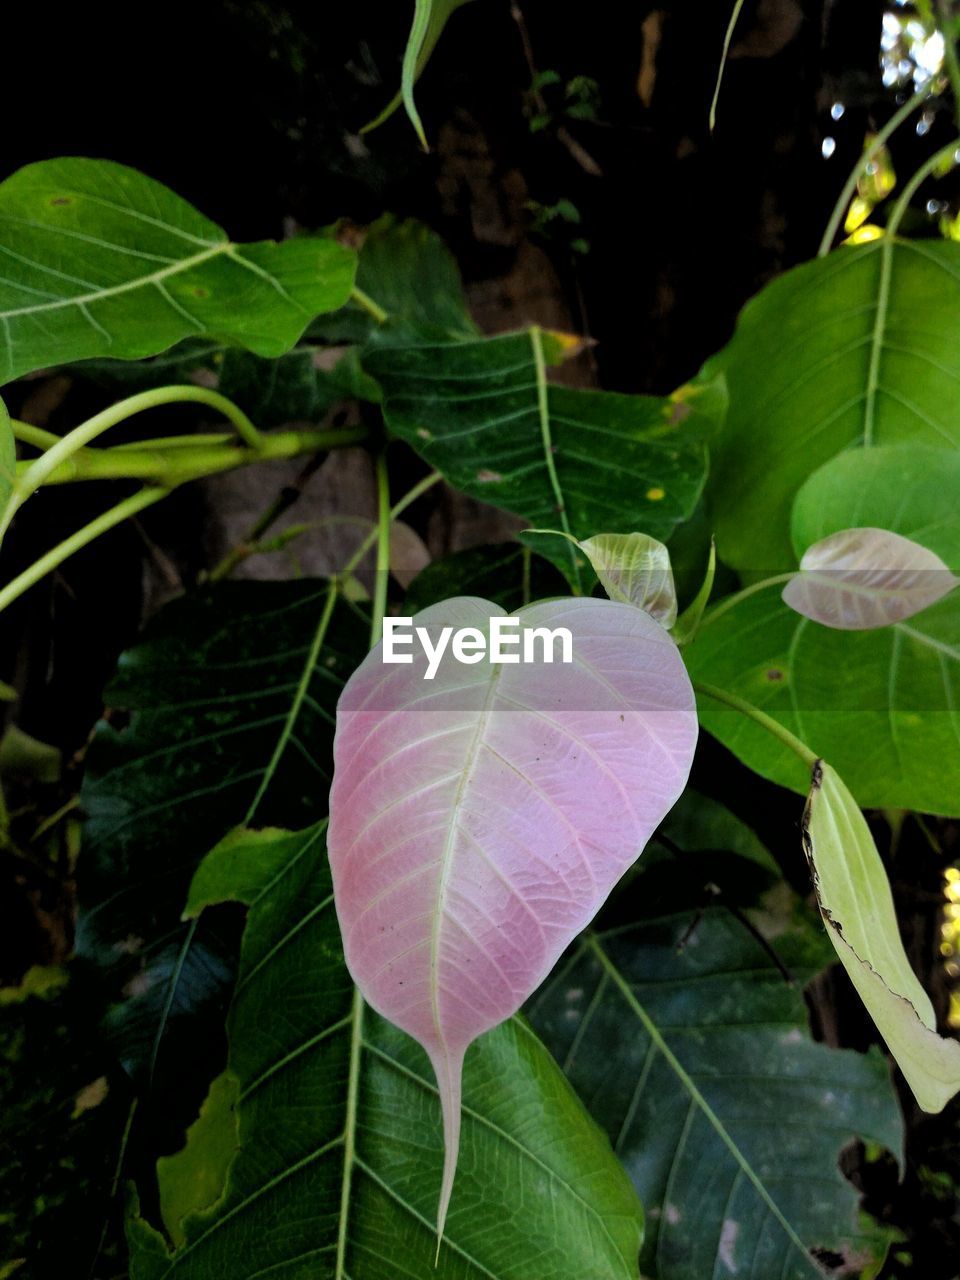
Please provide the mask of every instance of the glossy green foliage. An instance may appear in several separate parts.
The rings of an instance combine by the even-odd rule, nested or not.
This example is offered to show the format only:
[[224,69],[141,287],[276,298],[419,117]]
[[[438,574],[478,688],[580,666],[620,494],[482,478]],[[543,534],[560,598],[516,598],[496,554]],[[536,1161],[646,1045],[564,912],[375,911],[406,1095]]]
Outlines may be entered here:
[[499,543],[460,551],[433,562],[418,574],[409,587],[404,607],[408,614],[415,613],[431,604],[456,596],[479,596],[512,611],[532,601],[567,594],[568,587],[565,579],[546,559],[515,543]]
[[[572,1276],[636,1277],[641,1233],[641,1208],[607,1141],[583,1110],[552,1059],[521,1020],[514,1019],[473,1045],[465,1072],[463,1149],[457,1189],[435,1270],[433,1217],[442,1156],[438,1101],[430,1067],[420,1048],[358,1000],[343,961],[321,825],[301,833],[236,831],[202,862],[191,889],[188,913],[229,898],[250,904],[230,1022],[230,1069],[238,1090],[235,1121],[224,1110],[193,1131],[179,1170],[185,1188],[165,1169],[167,1207],[193,1202],[199,1211],[174,1224],[184,1243],[171,1257],[160,1236],[140,1218],[131,1222],[132,1280],[158,1280],[162,1277],[251,1279],[266,1272],[326,1280],[383,1280],[387,1276],[465,1280],[567,1280]],[[199,1176],[206,1158],[218,1172],[233,1131],[238,1147],[217,1200]],[[547,1201],[551,1212],[531,1211]]]
[[[755,905],[773,877],[756,862],[716,852],[660,858],[644,867],[607,912],[597,931],[576,946],[531,1004],[530,1017],[593,1114],[609,1134],[645,1205],[648,1224],[640,1271],[659,1280],[702,1280],[709,1276],[738,1276],[745,1280],[809,1280],[827,1273],[816,1260],[816,1250],[865,1263],[885,1250],[881,1231],[857,1215],[858,1195],[837,1167],[841,1151],[857,1134],[899,1153],[902,1126],[888,1070],[881,1054],[831,1050],[811,1039],[801,986],[829,960],[829,946],[816,922],[771,898],[753,919],[772,936],[781,970],[746,923],[724,905],[707,906],[703,885],[720,885],[720,903]],[[707,814],[697,828],[688,826],[687,848],[713,846],[725,837]]]
[[355,301],[316,319],[293,349],[271,359],[216,341],[191,339],[150,360],[133,363],[109,359],[85,361],[78,371],[108,387],[120,387],[125,393],[180,381],[214,388],[239,405],[262,429],[296,421],[317,422],[338,402],[351,397],[377,402],[381,390],[361,366],[361,344],[402,341],[424,333],[450,338],[475,337],[475,329],[467,311],[456,262],[439,237],[420,222],[385,215],[363,231],[358,255],[356,285],[390,320],[384,323]]
[[[904,622],[870,632],[838,632],[796,615],[781,599],[781,584],[773,584],[709,615],[685,656],[692,676],[733,692],[775,717],[818,754],[829,760],[863,806],[895,806],[945,814],[960,812],[960,733],[955,710],[960,698],[960,595],[956,592]],[[794,532],[798,550],[834,531],[862,524],[894,530],[930,548],[952,566],[960,564],[960,517],[955,496],[960,488],[960,464],[955,453],[915,446],[898,446],[839,456],[813,476],[798,496]],[[701,699],[701,722],[759,773],[805,794],[809,784],[808,770],[791,751],[738,712]]]
[[366,644],[366,623],[347,605],[338,606],[318,654],[313,650],[329,593],[324,582],[226,583],[184,596],[157,615],[139,643],[124,655],[108,696],[114,718],[122,711],[130,717],[124,728],[102,723],[92,747],[81,801],[87,816],[80,885],[83,905],[78,938],[79,953],[104,968],[110,993],[131,995],[115,1006],[110,1024],[129,1068],[152,1073],[166,1049],[190,1052],[196,1014],[205,1010],[213,1027],[231,966],[229,939],[219,927],[193,929],[179,922],[186,890],[197,861],[234,825],[245,820],[309,822],[326,812],[334,708],[342,682]]
[[[557,529],[580,539],[598,531],[629,532],[639,529],[663,540],[693,511],[707,475],[706,440],[723,409],[724,393],[718,382],[666,399],[567,389],[547,382],[546,366],[563,355],[557,336],[534,329],[521,333],[471,341],[395,346],[371,353],[364,363],[383,388],[386,423],[461,491],[522,516],[538,528]],[[564,551],[569,565],[574,548]]]
[[743,572],[759,577],[791,566],[789,516],[794,495],[807,476],[833,456],[852,445],[874,446],[907,442],[945,447],[960,445],[960,425],[951,410],[960,373],[960,351],[954,337],[960,322],[960,245],[937,240],[909,241],[882,239],[858,248],[846,248],[785,273],[746,305],[731,343],[704,366],[707,377],[722,371],[728,382],[730,405],[726,423],[712,450],[710,497],[720,557]]
[[225,232],[164,186],[127,167],[106,161],[69,158],[30,164],[0,184],[0,238],[3,244],[0,284],[0,385],[36,368],[99,356],[132,359],[154,354],[189,336],[218,336],[263,356],[278,356],[293,345],[316,315],[343,306],[352,288],[356,262],[353,252],[327,237],[302,237],[279,243],[232,244]]

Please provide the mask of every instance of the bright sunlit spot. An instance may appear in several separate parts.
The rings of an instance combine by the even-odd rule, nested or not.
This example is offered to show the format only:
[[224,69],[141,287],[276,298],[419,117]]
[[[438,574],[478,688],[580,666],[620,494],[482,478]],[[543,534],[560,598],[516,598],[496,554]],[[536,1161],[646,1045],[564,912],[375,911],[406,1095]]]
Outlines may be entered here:
[[931,22],[905,13],[888,11],[883,14],[880,47],[880,59],[883,83],[888,87],[911,87],[916,90],[921,88],[942,71],[945,49],[943,34]]

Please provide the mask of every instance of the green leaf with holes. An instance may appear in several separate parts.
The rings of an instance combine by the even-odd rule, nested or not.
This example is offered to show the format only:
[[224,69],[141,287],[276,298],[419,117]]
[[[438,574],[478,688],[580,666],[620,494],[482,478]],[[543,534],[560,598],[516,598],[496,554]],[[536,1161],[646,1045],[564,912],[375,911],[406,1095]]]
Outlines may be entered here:
[[282,242],[232,243],[225,232],[164,186],[125,166],[106,161],[66,158],[27,165],[0,185],[0,384],[43,366],[105,356],[130,360],[155,354],[190,336],[215,336],[263,356],[276,356],[293,346],[315,315],[341,307],[352,292],[356,254],[328,237],[301,237]]
[[773,944],[753,934],[745,916],[719,904],[703,908],[705,885],[720,886],[720,901],[739,910],[753,906],[758,866],[716,851],[724,833],[711,834],[708,820],[701,832],[703,854],[661,859],[640,872],[594,933],[579,941],[529,1006],[531,1020],[614,1145],[646,1206],[647,1226],[640,1271],[659,1280],[704,1280],[708,1277],[736,1277],[740,1280],[810,1280],[836,1273],[827,1264],[840,1258],[852,1276],[885,1253],[884,1231],[857,1212],[859,1194],[839,1170],[840,1151],[858,1136],[899,1153],[903,1127],[887,1064],[876,1048],[866,1054],[831,1049],[812,1040],[802,988],[833,956],[819,925],[785,899],[781,883],[751,918],[770,935]]
[[190,927],[179,920],[190,879],[199,860],[234,826],[242,821],[308,823],[326,814],[334,710],[343,682],[366,651],[369,622],[343,602],[327,618],[328,584],[306,580],[284,583],[224,582],[186,595],[156,614],[137,644],[121,656],[116,677],[106,692],[110,718],[99,726],[90,750],[81,799],[86,816],[78,882],[82,906],[78,936],[79,954],[100,969],[112,1007],[107,1028],[126,1067],[139,1077],[185,1070],[222,1028],[222,1004],[233,964],[232,937],[214,921]]
[[[383,388],[386,423],[463,493],[511,511],[541,528],[556,529],[580,539],[601,531],[623,533],[639,530],[662,540],[694,511],[706,477],[708,438],[722,415],[726,398],[720,379],[663,399],[565,388],[547,381],[547,366],[562,359],[564,344],[558,335],[535,329],[494,338],[391,346],[368,351],[363,364]],[[556,554],[536,545],[576,577],[580,572],[574,548],[557,540]]]
[[[781,599],[782,582],[775,582],[709,612],[694,642],[684,652],[692,677],[735,693],[774,717],[835,767],[862,807],[899,807],[950,815],[960,813],[960,590],[902,623],[872,631],[840,632],[796,615]],[[960,566],[960,454],[919,445],[898,445],[841,454],[816,472],[797,495],[793,529],[797,553],[824,536],[848,527],[879,527],[903,534],[935,552],[951,567]],[[740,713],[701,697],[701,722],[755,771],[805,794],[809,785],[808,769],[792,752]]]
[[960,445],[960,418],[953,412],[960,375],[960,245],[948,241],[884,239],[863,246],[841,249],[823,259],[803,265],[773,282],[745,307],[731,343],[704,367],[705,376],[726,375],[731,403],[724,428],[712,449],[710,495],[720,557],[746,574],[761,576],[791,567],[789,513],[795,492],[812,472],[849,446],[907,443],[951,448]]
[[441,1121],[435,1085],[426,1057],[414,1042],[361,1003],[343,961],[321,825],[300,833],[237,830],[206,857],[191,886],[188,914],[227,899],[250,904],[236,991],[229,1019],[229,1069],[237,1084],[237,1153],[212,1204],[208,1183],[198,1177],[207,1141],[212,1170],[220,1170],[230,1125],[194,1129],[184,1171],[203,1191],[179,1193],[166,1166],[164,1215],[190,1201],[199,1208],[175,1224],[185,1243],[171,1254],[159,1233],[138,1217],[129,1224],[132,1280],[252,1279],[269,1273],[329,1280],[422,1280],[568,1280],[572,1277],[636,1280],[642,1221],[640,1205],[608,1142],[583,1109],[552,1059],[522,1019],[514,1018],[473,1045],[466,1059],[461,1160],[436,1270],[434,1218],[442,1158]]

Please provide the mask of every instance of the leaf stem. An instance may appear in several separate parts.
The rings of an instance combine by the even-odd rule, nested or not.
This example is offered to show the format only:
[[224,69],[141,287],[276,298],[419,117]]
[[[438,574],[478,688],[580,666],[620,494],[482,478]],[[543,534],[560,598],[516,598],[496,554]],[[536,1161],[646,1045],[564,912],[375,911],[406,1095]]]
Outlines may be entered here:
[[354,285],[350,297],[353,302],[364,310],[379,324],[385,323],[389,317],[388,312],[384,309],[362,290]]
[[914,174],[904,189],[891,211],[886,230],[886,235],[890,240],[894,237],[914,195],[925,180],[948,159],[952,158],[960,147],[960,137],[954,140],[934,153]]
[[[243,447],[231,436],[196,437],[201,442],[195,445],[189,437],[173,437],[107,449],[81,448],[59,463],[44,479],[46,486],[92,480],[115,479],[138,479],[171,486],[261,461],[288,458],[363,442],[368,437],[364,428],[343,428],[328,431],[272,432],[263,437],[262,445],[255,449]],[[17,463],[18,485],[26,486],[35,461]]]
[[233,403],[218,393],[205,388],[188,386],[167,386],[146,391],[120,401],[75,428],[51,446],[19,475],[0,523],[0,536],[6,530],[16,510],[62,464],[110,428],[138,413],[166,404],[189,402],[204,404],[217,410],[233,424],[241,440],[250,448],[259,453],[263,445],[264,438],[245,414]]
[[705,682],[693,681],[693,687],[696,692],[739,712],[763,728],[797,755],[811,770],[819,757],[798,738],[777,721],[754,705],[737,695]]
[[725,33],[718,72],[709,112],[709,130],[711,134],[715,131],[717,107],[732,37],[743,7],[744,0],[736,0]]
[[792,570],[760,580],[721,600],[703,616],[700,627],[705,627],[715,621],[744,600],[772,586],[786,583],[796,576],[798,570]]
[[381,637],[386,604],[390,564],[390,536],[392,520],[389,493],[389,478],[386,462],[385,452],[381,451],[376,458],[376,472],[378,503],[378,517],[376,533],[376,559],[371,620],[370,646],[372,649]]
[[824,232],[818,251],[818,257],[825,257],[831,249],[845,212],[865,170],[900,125],[904,123],[919,105],[931,95],[932,81],[921,87],[901,108],[893,114],[888,122],[880,129],[855,165],[841,191]]
[[55,434],[16,419],[11,419],[11,427],[15,439],[35,447],[41,450],[46,450],[58,443],[61,438]]
[[[542,339],[542,329],[534,324],[529,331],[535,366],[539,418],[546,468],[555,500],[557,511],[564,535],[575,544],[577,540],[573,537],[567,516],[564,497],[554,461],[554,446],[552,440],[549,403],[549,387],[546,375],[546,363]],[[571,559],[577,594],[581,594],[582,582],[577,557],[571,553]]]
[[[391,522],[399,517],[410,505],[442,479],[442,475],[436,470],[417,483],[397,503],[390,511]],[[379,536],[379,524],[370,532],[339,573],[345,575],[352,572],[376,543]]]
[[145,487],[99,516],[53,548],[0,589],[0,612],[48,573],[73,554],[122,521],[166,497],[172,491],[165,487]]

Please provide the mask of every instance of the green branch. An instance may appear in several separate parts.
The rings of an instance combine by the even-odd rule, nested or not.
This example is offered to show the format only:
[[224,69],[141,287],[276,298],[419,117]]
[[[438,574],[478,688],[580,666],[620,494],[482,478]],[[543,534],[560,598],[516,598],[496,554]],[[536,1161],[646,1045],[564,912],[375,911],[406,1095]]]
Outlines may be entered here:
[[[138,479],[171,486],[261,461],[289,458],[362,442],[368,437],[363,427],[322,431],[272,432],[261,437],[261,442],[256,448],[240,446],[231,436],[196,437],[198,444],[190,437],[175,437],[106,449],[82,449],[75,451],[46,474],[42,483],[50,485],[89,480],[118,479]],[[28,485],[35,462],[17,464],[18,487]]]
[[386,464],[385,453],[381,451],[376,458],[376,469],[378,504],[376,555],[371,621],[371,649],[381,637],[383,619],[385,614],[390,562],[390,537],[392,521],[389,494],[389,478]]
[[0,612],[70,556],[122,521],[166,497],[171,490],[164,487],[150,487],[142,489],[107,511],[60,543],[0,589]]
[[793,752],[812,770],[819,757],[798,738],[777,721],[749,702],[735,694],[708,683],[693,681],[693,687],[696,692],[712,699],[742,714],[763,728]]
[[245,414],[233,403],[218,393],[201,387],[168,386],[140,393],[116,403],[78,426],[57,441],[19,473],[12,493],[0,520],[0,537],[6,531],[17,509],[64,463],[102,434],[116,425],[145,410],[173,403],[200,403],[215,409],[231,422],[241,440],[252,450],[260,450],[265,439]]
[[368,295],[363,291],[355,286],[350,295],[352,301],[364,310],[379,324],[384,324],[389,317],[387,312]]
[[950,161],[960,147],[960,138],[956,138],[931,156],[914,174],[904,189],[891,211],[886,230],[886,235],[891,240],[896,233],[914,195],[925,180]]
[[877,133],[852,170],[837,200],[818,249],[818,257],[824,257],[831,249],[845,212],[867,167],[886,144],[892,135],[913,113],[916,108],[931,95],[933,84],[932,80],[919,89],[890,119]]

